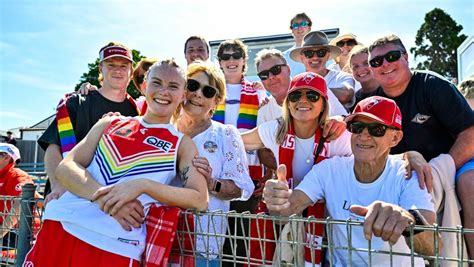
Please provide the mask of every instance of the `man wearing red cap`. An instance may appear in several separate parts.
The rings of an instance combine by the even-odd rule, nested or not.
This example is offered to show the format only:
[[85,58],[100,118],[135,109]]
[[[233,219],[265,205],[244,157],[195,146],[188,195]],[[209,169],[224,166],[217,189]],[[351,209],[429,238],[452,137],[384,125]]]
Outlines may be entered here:
[[[450,191],[451,183],[456,188],[463,212],[463,227],[474,229],[474,194],[474,172],[467,172],[474,169],[474,112],[454,85],[436,73],[428,71],[411,71],[409,67],[407,50],[398,36],[390,35],[378,39],[369,46],[369,63],[376,80],[380,83],[381,87],[375,94],[393,99],[401,109],[405,135],[399,144],[392,149],[391,153],[399,153],[411,150],[415,150],[421,153],[432,166],[436,167],[433,161],[442,163],[445,167],[453,170],[442,175],[436,176],[436,180],[441,180],[443,184],[450,184],[446,187],[440,187],[441,192],[433,192],[442,198],[446,191]],[[466,239],[471,258],[474,259],[474,235],[466,234]],[[444,217],[441,225],[455,227],[457,223],[444,223]],[[444,247],[455,249],[457,241],[454,239],[453,243]],[[458,216],[457,206],[448,217]],[[447,256],[456,257],[460,252],[455,251]],[[453,179],[455,168],[457,172],[456,179]],[[435,198],[435,204],[443,201]],[[444,211],[446,215],[446,205]]]
[[51,192],[46,198],[45,202],[59,197],[66,191],[56,180],[54,173],[59,163],[62,159],[73,146],[84,138],[95,123],[105,114],[109,112],[118,112],[123,115],[128,116],[135,116],[140,114],[132,98],[128,95],[126,90],[130,80],[133,69],[133,59],[131,50],[122,44],[116,42],[112,42],[100,49],[99,80],[102,86],[99,90],[90,92],[87,96],[75,94],[65,97],[59,104],[57,109],[56,120],[52,122],[43,135],[39,138],[38,143],[45,151],[45,166],[48,177],[51,184]]
[[[0,196],[13,196],[17,197],[21,195],[22,191],[22,186],[27,183],[33,183],[32,180],[27,173],[15,167],[16,161],[20,159],[20,153],[17,147],[11,144],[4,143],[0,143]],[[16,245],[16,234],[13,232],[9,232],[17,223],[20,203],[17,201],[13,202],[13,201],[2,200],[0,203],[0,212],[2,212],[2,216],[0,216],[0,238],[2,241],[2,248],[14,248]]]
[[[271,213],[288,216],[294,214],[299,214],[306,208],[320,199],[325,199],[327,211],[332,218],[341,220],[350,219],[363,222],[363,227],[352,227],[352,231],[347,231],[345,225],[333,225],[330,233],[334,245],[332,263],[336,265],[369,265],[369,258],[379,265],[392,265],[401,266],[410,265],[412,259],[408,256],[391,255],[372,252],[371,255],[360,251],[351,251],[351,258],[348,252],[340,247],[346,247],[351,239],[351,247],[368,249],[368,240],[371,239],[371,250],[400,252],[410,256],[410,249],[406,241],[401,236],[407,234],[406,229],[411,222],[417,225],[429,225],[435,223],[435,215],[431,197],[426,190],[419,189],[417,178],[406,179],[403,161],[389,154],[391,148],[398,144],[403,136],[401,125],[402,117],[399,109],[394,101],[381,97],[371,97],[360,102],[352,115],[346,117],[347,129],[352,133],[351,144],[353,157],[333,157],[316,164],[295,189],[291,191],[286,180],[286,166],[280,165],[277,172],[278,180],[267,180],[264,190],[264,198]],[[433,233],[415,231],[414,240],[414,250],[423,255],[432,255],[434,251]],[[415,258],[415,266],[425,266],[422,258]]]

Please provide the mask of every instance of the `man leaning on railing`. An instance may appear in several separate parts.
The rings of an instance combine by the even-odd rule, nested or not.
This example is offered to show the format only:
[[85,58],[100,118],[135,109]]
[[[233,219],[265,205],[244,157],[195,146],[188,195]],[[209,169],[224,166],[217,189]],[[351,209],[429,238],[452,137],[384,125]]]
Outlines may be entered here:
[[[270,213],[288,216],[294,214],[301,214],[304,209],[321,199],[326,200],[326,208],[333,219],[349,219],[363,222],[363,229],[354,226],[351,238],[343,226],[335,225],[327,235],[332,235],[331,241],[335,247],[332,259],[333,265],[348,265],[350,261],[355,265],[367,265],[371,262],[383,265],[389,264],[390,260],[396,266],[403,266],[411,264],[411,257],[403,256],[355,251],[351,255],[339,247],[368,248],[371,239],[370,249],[374,251],[386,251],[399,252],[410,256],[410,241],[399,237],[411,235],[406,229],[412,223],[416,225],[432,225],[436,218],[430,194],[424,189],[419,188],[416,174],[410,179],[406,179],[403,161],[389,155],[390,148],[396,145],[403,137],[400,110],[394,101],[381,97],[371,97],[360,102],[351,115],[346,118],[347,128],[352,134],[351,145],[353,157],[334,157],[315,165],[294,190],[290,190],[286,181],[286,166],[280,165],[277,172],[278,180],[267,180],[264,190],[264,198]],[[414,231],[414,252],[424,255],[433,255],[435,240],[433,232],[424,232]],[[424,266],[423,258],[414,258],[415,266]]]

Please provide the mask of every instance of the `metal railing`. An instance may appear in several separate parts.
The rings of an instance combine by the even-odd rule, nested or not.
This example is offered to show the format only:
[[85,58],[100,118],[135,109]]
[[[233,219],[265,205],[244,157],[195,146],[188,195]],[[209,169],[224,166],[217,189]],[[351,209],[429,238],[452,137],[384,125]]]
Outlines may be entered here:
[[[355,266],[362,264],[366,266],[379,265],[383,259],[387,266],[399,266],[400,261],[404,260],[408,265],[415,266],[420,262],[434,266],[466,266],[470,264],[474,264],[474,260],[468,260],[463,249],[463,242],[467,234],[474,235],[474,229],[440,227],[436,225],[428,227],[420,226],[410,226],[411,236],[406,240],[411,248],[415,247],[414,230],[422,229],[433,234],[434,255],[425,255],[418,253],[413,249],[402,251],[396,246],[380,246],[380,242],[374,239],[361,243],[362,239],[358,237],[363,226],[362,222],[349,220],[334,220],[329,218],[321,220],[296,216],[286,217],[279,217],[257,214],[215,211],[211,212],[199,212],[187,210],[182,212],[181,216],[194,218],[194,220],[183,220],[183,225],[179,226],[175,241],[178,245],[173,247],[170,257],[191,257],[197,262],[197,266],[220,266],[227,262],[235,266],[243,265],[252,266],[300,266],[305,264],[311,266],[317,266],[318,259],[316,255],[320,252],[324,256],[325,264],[331,266],[341,264],[341,258],[347,261],[344,265]],[[17,236],[2,238],[2,242],[11,241],[2,245],[2,256],[0,260],[0,266],[20,266],[34,241],[39,227],[39,220],[42,215],[42,209],[37,207],[41,200],[34,198],[35,185],[24,185],[21,199],[2,196],[0,201],[4,201],[4,208],[8,202],[21,201],[20,209],[3,210],[0,215],[4,222],[9,215],[18,218],[18,223],[8,229],[2,226],[1,230],[16,234]],[[441,255],[442,242],[440,238],[441,233],[453,235],[457,241],[457,255],[448,257]],[[232,252],[236,250],[237,239],[243,241],[247,255],[224,254],[222,248],[225,239],[229,239]],[[240,228],[251,228],[249,236],[230,235],[229,227],[235,229]],[[325,231],[325,238],[316,238],[310,234],[315,227],[323,227]],[[227,225],[228,218],[236,218],[238,223],[233,225]],[[341,244],[340,233],[344,233],[347,238]],[[254,228],[256,222],[266,227]]]

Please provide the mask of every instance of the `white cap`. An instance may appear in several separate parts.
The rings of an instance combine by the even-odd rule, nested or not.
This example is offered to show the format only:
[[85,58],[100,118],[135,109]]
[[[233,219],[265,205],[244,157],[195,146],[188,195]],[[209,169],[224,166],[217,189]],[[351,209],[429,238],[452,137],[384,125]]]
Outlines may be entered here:
[[21,158],[20,153],[18,149],[18,148],[13,145],[5,143],[0,143],[0,152],[4,152],[8,154],[12,157],[14,161],[16,161]]

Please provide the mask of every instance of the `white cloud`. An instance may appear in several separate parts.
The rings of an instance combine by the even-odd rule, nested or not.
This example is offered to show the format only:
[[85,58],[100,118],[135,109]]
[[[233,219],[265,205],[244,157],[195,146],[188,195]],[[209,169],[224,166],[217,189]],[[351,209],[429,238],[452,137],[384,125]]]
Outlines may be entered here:
[[9,72],[5,72],[3,77],[8,77],[9,81],[14,83],[23,85],[23,88],[31,87],[37,89],[59,92],[68,92],[75,86],[70,84],[65,84],[55,83],[52,77],[47,78],[40,76],[34,76],[31,74],[26,74]]

